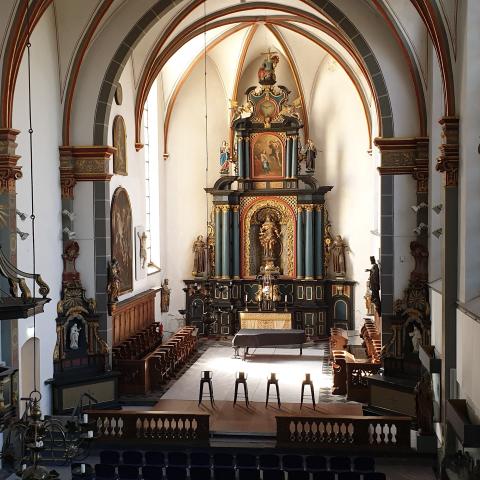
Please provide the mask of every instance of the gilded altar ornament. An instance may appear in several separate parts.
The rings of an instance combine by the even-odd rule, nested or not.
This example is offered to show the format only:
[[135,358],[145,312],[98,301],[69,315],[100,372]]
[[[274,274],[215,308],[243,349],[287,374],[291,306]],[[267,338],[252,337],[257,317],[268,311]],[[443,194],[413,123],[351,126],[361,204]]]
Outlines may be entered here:
[[211,212],[211,218],[207,225],[207,249],[208,271],[208,277],[215,277],[215,226],[214,209]]
[[139,253],[141,264],[141,269],[145,269],[147,261],[147,235],[144,230],[140,236],[140,232],[136,232],[139,239],[140,248],[139,249]]
[[203,235],[199,235],[195,241],[194,241],[192,250],[194,254],[194,262],[192,274],[195,277],[203,277],[206,273],[206,245],[203,239]]
[[119,297],[120,291],[120,269],[118,261],[113,257],[110,263],[109,261],[108,270],[108,279],[107,288],[108,300],[108,304],[111,305],[117,302]]
[[161,286],[161,312],[164,313],[169,311],[170,297],[171,290],[169,287],[168,283],[168,279],[164,279],[164,280]]
[[331,245],[331,250],[333,271],[336,278],[344,278],[346,275],[346,264],[345,253],[350,250],[348,246],[345,242],[340,235],[336,235]]

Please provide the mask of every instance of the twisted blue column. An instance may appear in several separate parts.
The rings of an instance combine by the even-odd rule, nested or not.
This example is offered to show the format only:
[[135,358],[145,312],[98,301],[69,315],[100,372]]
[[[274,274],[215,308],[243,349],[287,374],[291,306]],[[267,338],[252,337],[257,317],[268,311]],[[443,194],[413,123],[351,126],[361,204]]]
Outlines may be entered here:
[[245,173],[244,168],[244,159],[243,144],[243,140],[240,136],[237,140],[237,152],[238,170],[238,174],[239,178],[244,178]]
[[296,178],[297,174],[298,154],[298,137],[296,134],[293,138],[292,143],[292,153],[291,158],[292,156],[291,165],[292,163],[291,172],[291,176]]
[[222,226],[221,209],[217,206],[215,209],[215,277],[222,277]]
[[323,278],[323,205],[315,205],[315,218],[314,220],[315,228],[315,273],[316,278]]
[[239,213],[239,207],[234,205],[233,210],[233,267],[232,272],[234,278],[240,278],[240,249],[239,226],[239,220],[240,222]]
[[297,253],[296,251],[297,257],[297,278],[304,278],[304,245],[303,236],[304,238],[303,231],[303,210],[302,206],[299,206],[297,216],[297,236],[296,240],[297,242],[296,247]]
[[221,278],[230,278],[230,240],[229,236],[230,230],[230,208],[227,204],[222,207],[222,273]]
[[305,208],[305,279],[313,279],[314,273],[314,267],[313,244],[313,206],[308,204]]

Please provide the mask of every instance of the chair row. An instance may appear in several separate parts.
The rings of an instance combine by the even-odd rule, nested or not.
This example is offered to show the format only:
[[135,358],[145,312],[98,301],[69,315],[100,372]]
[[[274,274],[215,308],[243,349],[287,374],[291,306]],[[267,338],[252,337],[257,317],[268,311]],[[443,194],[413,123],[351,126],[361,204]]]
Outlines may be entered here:
[[144,465],[178,467],[221,467],[226,468],[272,470],[301,471],[305,470],[309,472],[330,470],[337,471],[358,471],[367,472],[375,470],[375,461],[373,457],[356,457],[352,459],[347,456],[334,456],[329,458],[319,455],[310,455],[304,456],[296,454],[279,455],[275,454],[262,454],[258,456],[247,453],[240,453],[235,456],[229,453],[223,453],[193,452],[189,454],[182,451],[173,451],[166,454],[160,451],[147,451],[144,455],[139,451],[123,451],[121,455],[119,451],[111,450],[100,451],[100,463],[114,465],[132,465],[139,466]]
[[296,470],[292,471],[278,470],[267,470],[263,471],[251,469],[237,469],[225,467],[216,467],[212,469],[208,467],[165,467],[149,465],[145,466],[121,465],[116,466],[98,463],[95,467],[95,480],[160,480],[164,479],[169,480],[386,480],[385,474],[378,472],[339,472],[329,471],[309,472]]
[[156,322],[154,322],[147,327],[124,340],[124,341],[112,349],[113,358],[114,362],[118,360],[129,360],[140,359],[156,348],[162,342],[163,330],[160,324]]
[[180,329],[174,334],[164,343],[157,347],[155,351],[148,356],[148,361],[150,366],[151,378],[151,383],[153,388],[157,387],[169,378],[173,377],[178,370],[184,365],[197,348],[197,336],[195,327],[186,326]]

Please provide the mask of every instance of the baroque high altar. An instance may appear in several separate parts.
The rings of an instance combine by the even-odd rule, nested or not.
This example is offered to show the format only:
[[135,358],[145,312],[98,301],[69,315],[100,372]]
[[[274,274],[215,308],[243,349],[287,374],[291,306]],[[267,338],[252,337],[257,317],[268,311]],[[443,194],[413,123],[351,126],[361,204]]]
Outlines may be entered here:
[[333,243],[324,196],[334,187],[318,185],[314,177],[316,150],[314,144],[308,138],[302,148],[299,139],[299,132],[302,127],[298,101],[289,103],[289,90],[285,87],[276,85],[275,68],[279,60],[278,54],[268,51],[258,72],[259,85],[248,88],[246,104],[240,106],[232,102],[233,112],[232,129],[233,147],[231,153],[225,141],[220,152],[221,176],[207,192],[212,195],[214,212],[206,245],[200,236],[194,244],[195,256],[194,279],[186,279],[186,323],[196,325],[204,332],[207,324],[209,332],[226,335],[232,335],[243,326],[242,317],[257,318],[260,327],[266,310],[283,318],[288,314],[287,328],[303,328],[309,336],[324,336],[335,323],[353,329],[354,282],[346,279],[342,271],[333,278],[328,277],[329,258]]

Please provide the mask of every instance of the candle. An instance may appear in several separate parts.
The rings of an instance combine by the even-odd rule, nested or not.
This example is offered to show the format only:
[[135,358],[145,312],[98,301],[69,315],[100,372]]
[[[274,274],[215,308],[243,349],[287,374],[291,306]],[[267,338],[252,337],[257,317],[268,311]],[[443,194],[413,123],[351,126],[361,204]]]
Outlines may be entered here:
[[93,438],[93,431],[89,430],[87,433],[87,437],[89,438]]
[[287,303],[287,295],[285,295],[284,298],[284,302]]
[[248,296],[246,293],[245,297],[245,301],[247,304],[248,300]]
[[22,464],[22,471],[25,471],[27,467],[27,465],[26,464]]
[[85,468],[85,464],[82,463],[80,466],[80,473],[83,474],[84,474],[86,469]]
[[83,423],[88,423],[88,414],[83,414]]

